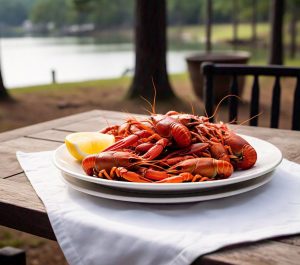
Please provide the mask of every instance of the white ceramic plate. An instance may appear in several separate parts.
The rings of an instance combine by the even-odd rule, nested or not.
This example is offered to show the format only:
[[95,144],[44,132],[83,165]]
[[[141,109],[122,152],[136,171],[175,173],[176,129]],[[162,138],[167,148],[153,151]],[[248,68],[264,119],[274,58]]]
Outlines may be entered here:
[[280,150],[272,144],[263,140],[257,138],[241,135],[256,149],[258,157],[255,166],[247,170],[234,172],[231,177],[227,179],[205,182],[183,183],[163,183],[159,184],[155,183],[139,183],[120,181],[115,181],[87,176],[81,167],[81,164],[70,155],[65,145],[60,146],[55,152],[53,157],[54,163],[61,171],[75,178],[89,182],[96,183],[102,185],[121,189],[149,191],[170,191],[195,190],[213,188],[241,182],[261,176],[271,171],[279,165],[282,160],[282,155]]
[[265,184],[271,180],[273,173],[272,172],[265,175],[239,183],[232,184],[221,187],[203,190],[193,191],[181,193],[153,193],[131,190],[131,191],[114,188],[80,180],[66,174],[67,173],[62,173],[62,178],[67,184],[67,185],[76,190],[90,195],[108,199],[131,202],[146,203],[165,204],[186,203],[204,201],[223,198],[243,193],[259,187]]

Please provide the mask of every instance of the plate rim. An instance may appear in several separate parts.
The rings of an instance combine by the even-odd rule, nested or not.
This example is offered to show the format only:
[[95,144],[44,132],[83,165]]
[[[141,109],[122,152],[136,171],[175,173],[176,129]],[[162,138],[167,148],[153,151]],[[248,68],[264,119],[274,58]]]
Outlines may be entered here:
[[[245,193],[260,187],[266,184],[271,181],[274,175],[272,171],[261,176],[257,180],[251,179],[248,181],[256,181],[256,182],[240,189],[236,188],[232,188],[228,190],[223,192],[219,192],[215,194],[203,195],[185,196],[171,197],[173,198],[163,197],[152,197],[142,196],[138,197],[134,196],[134,193],[128,193],[128,196],[117,193],[127,192],[124,190],[112,189],[105,187],[98,186],[97,188],[107,190],[101,192],[92,190],[69,182],[64,176],[67,173],[62,173],[61,178],[68,186],[77,191],[88,195],[102,198],[111,200],[127,202],[136,203],[159,204],[179,204],[186,203],[201,202],[224,198],[225,198]],[[231,186],[237,186],[241,183],[235,183]],[[83,181],[82,180],[74,179],[78,182]],[[112,193],[109,192],[111,189]],[[213,192],[213,188],[211,191]]]
[[216,187],[220,186],[224,186],[245,181],[264,175],[270,172],[276,168],[281,162],[283,158],[282,153],[278,147],[267,141],[251,136],[240,134],[240,136],[264,142],[270,145],[275,148],[280,156],[277,161],[270,167],[266,169],[262,172],[258,172],[253,174],[237,177],[205,182],[197,182],[175,183],[142,183],[119,181],[114,181],[100,178],[96,178],[91,176],[85,175],[81,173],[72,171],[63,167],[57,162],[56,157],[59,151],[64,148],[66,149],[66,145],[64,143],[56,149],[53,154],[52,159],[55,166],[60,170],[77,179],[98,184],[100,185],[109,186],[116,188],[124,189],[137,190],[165,190],[174,191],[184,189],[207,189]]

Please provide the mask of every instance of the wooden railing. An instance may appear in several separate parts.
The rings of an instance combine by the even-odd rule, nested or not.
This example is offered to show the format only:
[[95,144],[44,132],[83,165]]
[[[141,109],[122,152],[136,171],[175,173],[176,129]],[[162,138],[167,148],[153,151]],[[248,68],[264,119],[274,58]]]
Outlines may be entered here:
[[[253,81],[251,97],[250,114],[250,126],[258,126],[259,102],[260,91],[259,78],[261,76],[270,76],[275,78],[272,95],[271,117],[270,124],[270,128],[278,128],[280,112],[281,90],[280,77],[293,77],[297,79],[294,95],[294,99],[292,119],[292,124],[291,128],[294,130],[300,130],[300,68],[276,66],[249,66],[233,64],[222,64],[204,63],[202,66],[202,72],[205,78],[204,91],[204,98],[206,111],[209,117],[214,113],[214,77],[220,75],[231,76],[232,80],[229,92],[230,95],[239,95],[238,80],[238,76],[254,76]],[[228,98],[229,104],[229,121],[233,121],[237,119],[238,113],[238,98],[234,96]]]

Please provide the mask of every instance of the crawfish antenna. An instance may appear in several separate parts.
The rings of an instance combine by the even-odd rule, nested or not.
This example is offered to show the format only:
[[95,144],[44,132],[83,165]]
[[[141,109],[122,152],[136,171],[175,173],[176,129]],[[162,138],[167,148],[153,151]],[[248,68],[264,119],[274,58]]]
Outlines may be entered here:
[[237,125],[238,127],[253,119],[261,115],[262,114],[264,113],[262,112],[259,113],[253,116],[248,119],[244,120],[244,121]]
[[153,75],[152,78],[151,77],[154,91],[154,95],[153,99],[152,110],[153,114],[156,114],[156,102],[157,90],[154,82]]
[[[239,96],[235,95],[228,95],[224,97],[219,101],[219,104],[218,102],[217,106],[213,114],[209,117],[208,118],[210,119],[214,117],[219,109],[220,106],[224,100],[230,97],[235,97],[239,99],[240,101],[241,99]],[[206,115],[207,117],[207,112]],[[206,110],[205,111],[206,113]]]
[[[145,98],[146,97],[140,96],[142,100],[143,99],[148,105],[149,103],[150,107],[152,110],[153,112],[153,106],[150,101]],[[152,111],[151,113],[151,109],[150,112],[147,108],[143,108],[143,110],[144,110],[150,114],[151,115]]]
[[194,106],[192,101],[189,101],[189,103],[191,107],[192,114],[195,115],[195,111]]

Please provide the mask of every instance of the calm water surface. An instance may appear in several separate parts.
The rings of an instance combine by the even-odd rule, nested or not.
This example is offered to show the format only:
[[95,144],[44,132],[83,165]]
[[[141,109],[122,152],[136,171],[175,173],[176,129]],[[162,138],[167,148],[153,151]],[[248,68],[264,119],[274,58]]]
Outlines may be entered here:
[[[120,77],[126,69],[133,69],[134,65],[134,48],[132,44],[100,44],[95,42],[90,38],[75,38],[71,37],[59,38],[35,38],[27,37],[25,38],[4,38],[0,40],[2,72],[5,84],[9,88],[31,85],[46,84],[51,83],[51,70],[55,69],[57,76],[57,82],[65,82]],[[186,66],[185,57],[194,52],[185,50],[177,51],[168,51],[167,57],[168,71],[171,73],[177,73],[186,71]]]

